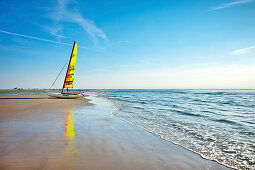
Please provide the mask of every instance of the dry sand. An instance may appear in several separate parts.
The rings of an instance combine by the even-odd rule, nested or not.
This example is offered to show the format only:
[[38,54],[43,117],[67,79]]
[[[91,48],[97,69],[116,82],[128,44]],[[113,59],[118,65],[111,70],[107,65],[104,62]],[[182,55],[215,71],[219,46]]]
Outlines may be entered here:
[[117,169],[200,169],[228,169],[214,162],[203,159],[198,155],[183,148],[166,141],[142,129],[133,126],[121,120],[114,118],[109,113],[115,109],[111,103],[105,99],[91,98],[94,105],[91,105],[87,99],[57,99],[49,98],[44,94],[24,94],[22,95],[0,95],[0,169]]

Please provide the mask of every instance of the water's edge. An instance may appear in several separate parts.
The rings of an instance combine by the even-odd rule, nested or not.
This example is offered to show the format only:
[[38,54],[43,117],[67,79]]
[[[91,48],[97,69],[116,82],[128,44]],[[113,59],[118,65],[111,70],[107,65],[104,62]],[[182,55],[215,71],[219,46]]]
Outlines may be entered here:
[[194,153],[199,155],[201,158],[212,161],[216,162],[226,167],[235,169],[239,169],[235,167],[225,164],[213,159],[209,159],[205,157],[201,154],[200,153],[195,151],[188,148],[183,145],[177,143],[173,141],[165,139],[162,135],[158,134],[148,130],[145,128],[141,126],[133,124],[133,123],[128,121],[123,118],[118,117],[113,114],[114,112],[118,111],[117,107],[112,100],[112,99],[107,98],[105,97],[101,97],[109,101],[115,106],[116,110],[112,112],[111,111],[111,116],[117,118],[126,122],[132,125],[133,126],[140,128],[146,131],[147,132],[148,132],[159,137],[163,140],[173,143],[175,145],[180,146]]

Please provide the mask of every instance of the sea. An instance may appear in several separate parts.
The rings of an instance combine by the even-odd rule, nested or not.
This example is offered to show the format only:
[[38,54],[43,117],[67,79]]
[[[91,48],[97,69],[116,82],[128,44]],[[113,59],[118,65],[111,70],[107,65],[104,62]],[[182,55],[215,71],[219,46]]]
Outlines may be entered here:
[[255,90],[189,90],[167,89],[168,90],[148,89],[120,89],[110,90],[83,90],[99,97],[102,97],[110,101],[116,106],[116,110],[111,113],[114,117],[122,119],[133,125],[144,129],[149,132],[159,136],[163,139],[174,143],[201,155],[205,159],[217,161],[221,164],[237,169],[255,169]]

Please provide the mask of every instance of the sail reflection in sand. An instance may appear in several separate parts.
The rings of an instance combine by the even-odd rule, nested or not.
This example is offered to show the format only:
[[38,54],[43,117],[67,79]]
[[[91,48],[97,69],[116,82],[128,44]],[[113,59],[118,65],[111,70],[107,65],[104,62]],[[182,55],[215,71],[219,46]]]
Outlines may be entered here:
[[77,151],[73,145],[75,137],[74,122],[74,116],[73,109],[67,109],[69,110],[65,110],[65,131],[66,139],[68,139],[68,147],[71,151],[73,153],[77,152]]

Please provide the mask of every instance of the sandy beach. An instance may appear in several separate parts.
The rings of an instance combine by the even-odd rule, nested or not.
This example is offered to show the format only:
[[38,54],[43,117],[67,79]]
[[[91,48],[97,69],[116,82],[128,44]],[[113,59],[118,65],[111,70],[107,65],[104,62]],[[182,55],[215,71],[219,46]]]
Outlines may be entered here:
[[84,99],[59,99],[49,98],[45,93],[27,94],[13,94],[11,95],[1,92],[0,101],[0,169],[229,169],[217,163],[201,158],[199,155],[187,150],[182,147],[161,139],[160,137],[152,134],[140,128],[133,126],[122,120],[113,117],[110,113],[116,109],[112,103],[106,99],[89,96]]

